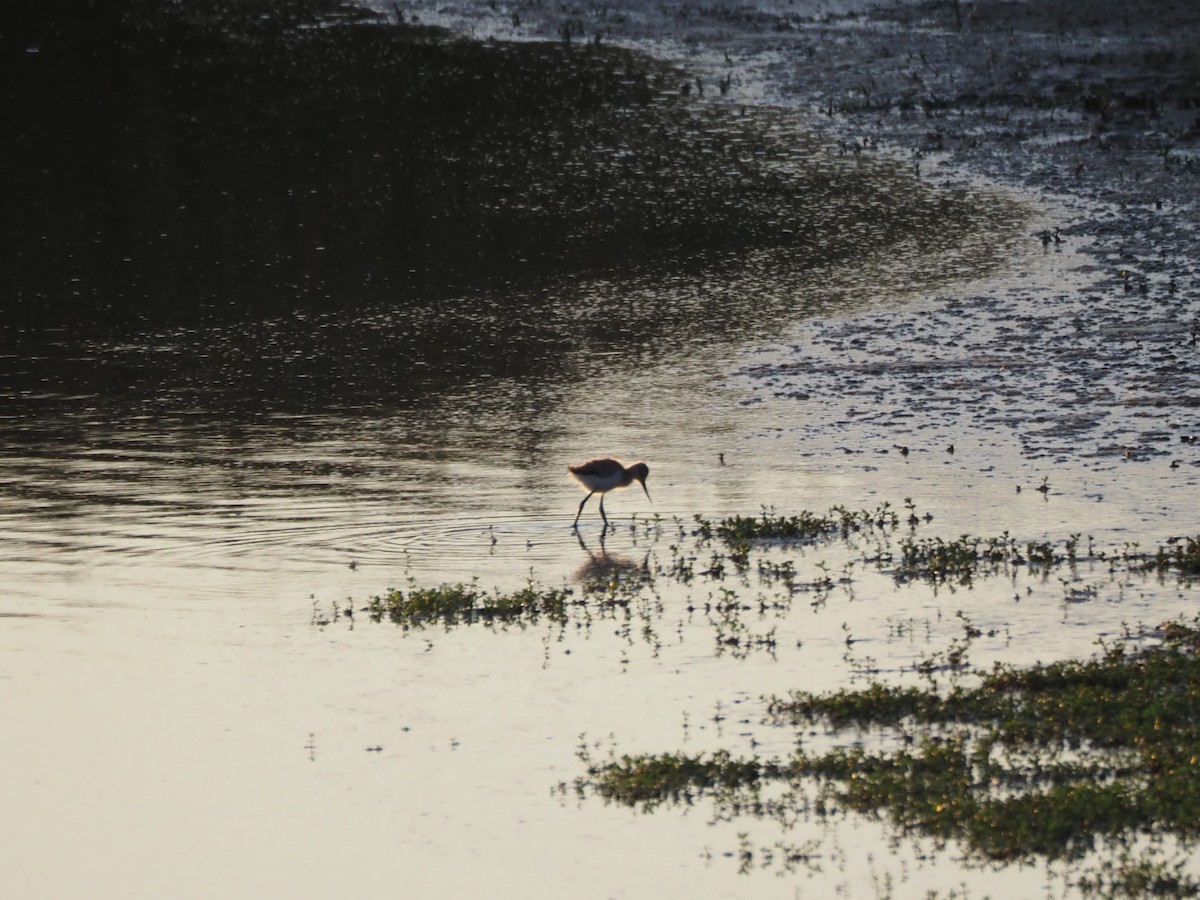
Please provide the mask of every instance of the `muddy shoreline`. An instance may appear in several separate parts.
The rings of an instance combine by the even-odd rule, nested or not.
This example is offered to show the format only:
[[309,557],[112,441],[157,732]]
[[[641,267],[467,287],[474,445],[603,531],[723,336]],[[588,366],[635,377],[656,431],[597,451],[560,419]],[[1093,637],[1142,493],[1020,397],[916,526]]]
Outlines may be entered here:
[[[1118,242],[1135,287],[1162,281],[1172,261],[1157,262],[1152,256],[1195,256],[1196,199],[1200,185],[1200,54],[1193,39],[1200,28],[1200,10],[1186,3],[1139,4],[1120,8],[1087,0],[1047,6],[986,1],[969,4],[928,3],[875,9],[859,27],[836,24],[854,35],[853,42],[837,36],[828,25],[819,28],[808,52],[788,55],[787,64],[798,66],[793,81],[813,86],[805,98],[852,149],[888,145],[910,154],[915,168],[944,162],[1025,187],[1045,196],[1065,195],[1116,208],[1122,215],[1115,220],[1090,217],[1061,225],[1060,234],[1090,239],[1092,253],[1105,254]],[[1189,259],[1175,274],[1193,275]]]
[[[549,8],[519,1],[463,10],[455,27],[500,38],[547,39],[568,29],[588,40],[647,48],[681,66],[693,91],[711,105],[786,106],[808,112],[808,124],[848,158],[897,162],[939,189],[994,184],[1036,201],[1043,215],[1023,238],[1038,262],[1019,261],[1003,280],[980,270],[978,282],[947,291],[916,284],[876,316],[838,315],[809,321],[743,371],[756,403],[801,401],[814,412],[791,432],[804,455],[861,454],[868,458],[900,445],[940,454],[949,446],[1010,447],[1019,458],[1041,466],[1079,460],[1087,472],[1119,473],[1126,464],[1160,461],[1173,467],[1165,481],[1146,490],[1166,510],[1172,492],[1200,466],[1192,437],[1200,432],[1198,346],[1200,330],[1200,49],[1200,9],[1182,0],[1117,7],[1097,0],[1075,0],[1053,5],[1005,2],[836,3],[823,10],[767,0],[751,5],[648,7],[633,2]],[[1099,500],[1111,487],[1089,483],[1089,495]],[[415,4],[427,18],[438,15],[437,4]]]
[[[1090,2],[1043,5],[982,2],[907,5],[802,27],[808,52],[792,52],[768,65],[798,67],[789,77],[824,129],[849,153],[887,152],[907,159],[926,178],[945,185],[968,183],[980,175],[1032,194],[1044,204],[1047,218],[1027,236],[1033,247],[1063,260],[1051,277],[1026,273],[975,292],[933,295],[913,309],[848,320],[812,323],[771,361],[744,370],[762,401],[800,400],[820,407],[821,427],[796,432],[820,450],[872,455],[902,444],[940,455],[957,442],[990,446],[1001,436],[1014,438],[1021,456],[1042,466],[1071,462],[1105,479],[1090,483],[1093,499],[1103,499],[1109,478],[1125,478],[1124,465],[1146,461],[1172,466],[1167,485],[1192,485],[1200,460],[1192,436],[1200,427],[1200,268],[1200,56],[1191,37],[1200,31],[1200,11],[1181,2],[1121,8]],[[1170,486],[1147,485],[1148,504],[1164,511],[1175,505]]]
[[[815,469],[859,469],[873,481],[900,447],[935,465],[947,494],[989,482],[1032,488],[1045,481],[1085,502],[1108,501],[1130,535],[1185,533],[1193,527],[1187,510],[1200,473],[1200,346],[1200,49],[1200,9],[1181,0],[1119,7],[1094,0],[1073,0],[1055,5],[1003,2],[834,3],[824,9],[764,0],[752,5],[646,7],[632,2],[550,10],[514,2],[462,13],[454,25],[471,32],[525,38],[553,36],[567,17],[588,37],[652,50],[682,66],[711,104],[785,105],[808,112],[808,124],[848,158],[893,160],[939,188],[988,183],[1030,199],[1042,209],[1004,277],[961,278],[958,287],[885,288],[868,315],[853,307],[812,318],[761,347],[739,374],[754,405],[777,406],[776,418],[795,422],[782,434]],[[910,490],[903,475],[890,474],[890,489]],[[728,78],[729,93],[715,97],[711,88]],[[505,23],[518,12],[519,28]]]

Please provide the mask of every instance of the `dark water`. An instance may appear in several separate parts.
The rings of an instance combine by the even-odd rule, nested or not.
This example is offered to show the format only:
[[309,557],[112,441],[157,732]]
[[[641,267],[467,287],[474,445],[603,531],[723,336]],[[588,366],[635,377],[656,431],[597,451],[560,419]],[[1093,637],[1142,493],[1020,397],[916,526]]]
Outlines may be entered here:
[[[472,315],[497,308],[496,287],[544,285],[548,279],[581,273],[712,269],[768,247],[788,252],[796,265],[826,264],[907,241],[928,248],[980,223],[962,195],[938,196],[882,173],[876,162],[834,165],[820,158],[794,119],[682,95],[687,76],[654,59],[603,47],[468,42],[419,27],[370,26],[302,29],[281,20],[246,24],[220,5],[198,4],[191,13],[91,9],[91,16],[49,16],[6,41],[8,137],[0,147],[14,207],[22,211],[4,227],[9,305],[32,324],[93,321],[138,327],[139,322],[339,309],[365,304],[410,310],[424,346],[442,344],[428,310],[453,300],[463,315],[450,318],[459,342],[478,326]],[[507,298],[516,321],[538,319],[545,301],[531,293]],[[876,205],[881,216],[855,213]]]
[[246,20],[198,6],[191,15],[90,10],[92,18],[48,15],[6,39],[6,117],[16,122],[1,146],[18,216],[7,220],[0,372],[4,443],[0,479],[9,564],[68,563],[163,552],[183,569],[236,559],[249,568],[374,558],[399,564],[429,530],[482,529],[488,517],[546,516],[563,508],[561,469],[589,453],[656,454],[663,463],[729,427],[707,399],[735,349],[809,315],[867,305],[886,283],[905,291],[997,265],[1021,212],[997,198],[931,188],[897,165],[843,154],[810,138],[796,115],[685,95],[671,66],[621,50],[550,44],[497,45],[451,40],[431,30],[367,24],[305,30],[284,19]]

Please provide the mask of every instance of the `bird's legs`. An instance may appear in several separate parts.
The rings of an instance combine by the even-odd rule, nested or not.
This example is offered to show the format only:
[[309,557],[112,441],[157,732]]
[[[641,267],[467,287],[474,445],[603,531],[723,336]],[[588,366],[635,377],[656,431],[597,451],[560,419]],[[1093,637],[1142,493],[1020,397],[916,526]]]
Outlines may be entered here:
[[601,494],[600,506],[600,510],[604,523],[606,529],[609,524],[607,517],[605,513],[603,504],[604,502],[604,494]]
[[[579,506],[575,520],[572,527],[577,528],[579,518],[587,501],[591,497],[594,492],[591,492],[582,500]],[[601,507],[603,498],[602,496]]]

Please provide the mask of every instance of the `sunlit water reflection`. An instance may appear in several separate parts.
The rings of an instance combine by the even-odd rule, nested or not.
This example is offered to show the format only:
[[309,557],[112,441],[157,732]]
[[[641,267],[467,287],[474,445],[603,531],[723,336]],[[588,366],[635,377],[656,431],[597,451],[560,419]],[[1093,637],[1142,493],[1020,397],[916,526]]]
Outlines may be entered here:
[[[843,686],[871,672],[910,678],[913,660],[944,649],[965,615],[985,631],[977,659],[1025,662],[1090,651],[1097,636],[1190,609],[1187,589],[1103,578],[1093,603],[1069,604],[1060,583],[997,581],[938,593],[862,569],[850,588],[754,621],[753,634],[775,634],[775,651],[730,652],[710,616],[693,612],[725,585],[663,586],[660,606],[564,634],[547,627],[402,633],[388,626],[313,621],[396,585],[466,580],[510,590],[532,577],[554,585],[666,561],[697,515],[899,505],[908,497],[934,516],[923,532],[1063,537],[1084,527],[1101,541],[1162,538],[1180,530],[1179,490],[1194,490],[1194,471],[1138,470],[1117,454],[1099,464],[1061,464],[1009,414],[1035,378],[1003,382],[1008,398],[976,427],[933,388],[913,422],[922,387],[903,364],[871,370],[846,365],[850,353],[897,352],[887,340],[934,323],[912,346],[938,348],[948,322],[995,355],[1022,336],[980,296],[1017,304],[1050,283],[1065,297],[1088,279],[1071,247],[1047,255],[1019,234],[1033,227],[1000,195],[983,193],[976,237],[939,254],[900,246],[874,257],[875,209],[844,209],[845,227],[864,227],[864,253],[850,262],[792,269],[771,254],[714,270],[563,280],[535,305],[500,295],[405,311],[352,302],[338,312],[158,327],[140,333],[8,334],[0,354],[4,426],[0,460],[0,714],[14,724],[0,757],[14,777],[0,836],[18,850],[6,876],[15,896],[107,895],[138,896],[391,896],[396,890],[438,896],[793,896],[799,886],[851,895],[916,895],[961,881],[960,860],[934,855],[882,860],[882,830],[853,820],[827,827],[817,873],[743,881],[731,856],[746,822],[708,822],[706,812],[645,817],[549,794],[579,773],[575,752],[733,748],[744,753],[785,753],[797,736],[761,726],[762,694]],[[648,460],[653,504],[636,491],[611,495],[606,508],[619,526],[602,538],[594,507],[574,533],[569,526],[580,496],[564,465],[596,454]],[[1043,888],[1041,871],[994,872],[988,891],[1026,897]],[[835,545],[802,551],[801,570],[840,569],[856,552]],[[952,377],[990,378],[977,352]],[[538,309],[537,318],[512,322],[510,308]],[[59,865],[61,846],[74,847],[70,870]]]
[[[389,834],[389,870],[401,866],[414,890],[455,895],[529,887],[514,864],[535,843],[547,895],[599,896],[665,877],[691,897],[742,890],[730,853],[745,825],[663,814],[652,819],[549,797],[549,787],[577,776],[580,735],[591,751],[731,747],[750,753],[785,753],[794,737],[759,725],[762,696],[795,686],[835,688],[864,670],[901,676],[915,658],[941,650],[956,634],[955,610],[995,634],[976,653],[1020,662],[1089,649],[1096,635],[1188,605],[1133,584],[1077,611],[1063,604],[1059,585],[996,586],[938,597],[863,571],[849,594],[762,620],[751,631],[778,637],[776,652],[725,653],[710,618],[683,611],[723,588],[663,589],[662,607],[640,622],[599,621],[583,635],[546,629],[402,634],[384,625],[312,627],[313,610],[356,604],[394,585],[473,579],[510,590],[532,576],[553,584],[664,561],[698,514],[755,513],[763,503],[790,510],[899,503],[908,495],[936,515],[929,531],[1062,533],[1084,519],[1098,532],[1118,530],[1129,506],[1096,506],[1055,475],[1071,497],[1042,497],[1015,442],[961,435],[953,458],[923,447],[904,459],[882,443],[848,457],[821,401],[767,400],[737,370],[770,359],[738,335],[628,338],[631,348],[571,355],[560,377],[456,380],[440,396],[392,398],[369,373],[390,370],[389,358],[350,359],[345,381],[324,371],[318,388],[260,394],[257,380],[198,378],[180,386],[170,372],[247,365],[212,330],[79,351],[67,341],[21,362],[3,456],[0,561],[7,617],[5,631],[6,715],[29,726],[6,745],[6,767],[30,775],[10,802],[26,811],[19,888],[47,882],[45,849],[70,839],[101,848],[85,862],[101,881],[196,896],[233,885],[317,897],[350,883],[361,896],[385,891],[366,835]],[[602,537],[592,508],[577,535],[568,528],[579,497],[564,464],[598,452],[649,460],[654,503],[631,491],[608,498],[617,529]],[[854,846],[879,839],[873,828],[847,822],[825,835],[817,884],[856,883]],[[929,858],[907,875],[882,862],[871,877],[957,884],[956,863]],[[299,370],[318,365],[309,333],[294,329],[269,352]],[[601,305],[613,291],[653,292],[653,285],[585,284],[576,303]],[[874,270],[870,301],[888,307],[915,300]],[[66,370],[122,371],[110,387],[80,390]],[[107,834],[158,861],[127,881],[128,858]],[[226,867],[217,879],[190,862],[197,839]],[[854,315],[843,297],[811,290],[823,316]],[[1018,870],[990,883],[1028,893],[1043,876]],[[852,557],[833,547],[804,553],[802,571]],[[628,521],[667,521],[658,539],[628,526]],[[746,330],[751,334],[806,327],[778,319]],[[353,336],[378,319],[370,313],[339,328]],[[771,878],[756,893],[793,891]],[[338,846],[338,865],[312,864]],[[744,283],[721,294],[728,303],[749,289]],[[1034,254],[1021,264],[1039,271],[1047,262]]]
[[[438,305],[431,333],[492,332],[490,360],[502,358],[509,331],[525,329],[517,351],[535,361],[529,375],[481,370],[478,356],[444,338],[434,345],[412,318],[421,312],[350,307],[340,312],[186,326],[113,340],[102,332],[43,336],[12,333],[3,359],[8,408],[1,515],[7,527],[6,559],[78,568],[150,559],[149,592],[173,588],[159,583],[164,564],[272,574],[309,591],[326,580],[329,566],[377,566],[435,577],[470,574],[507,583],[574,547],[562,526],[574,503],[564,464],[593,454],[651,459],[656,505],[614,497],[613,508],[671,517],[733,511],[763,501],[764,468],[791,480],[768,493],[807,499],[793,453],[761,438],[795,426],[793,409],[758,415],[743,389],[728,379],[750,339],[777,334],[798,318],[912,294],[936,261],[940,271],[992,265],[1012,244],[1011,235],[994,231],[937,259],[896,247],[886,257],[784,277],[787,262],[769,254],[724,271],[559,283],[547,289],[548,303],[501,295]],[[534,311],[537,321],[505,321],[506,309]],[[42,595],[42,585],[25,587],[13,579],[16,594]],[[264,587],[252,576],[237,591],[252,594]],[[1005,225],[1013,214],[997,206]]]

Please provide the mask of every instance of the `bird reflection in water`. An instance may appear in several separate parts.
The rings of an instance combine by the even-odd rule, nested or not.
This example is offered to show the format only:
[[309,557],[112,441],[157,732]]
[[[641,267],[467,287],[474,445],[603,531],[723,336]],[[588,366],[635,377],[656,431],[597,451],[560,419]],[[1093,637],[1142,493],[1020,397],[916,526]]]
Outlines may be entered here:
[[606,526],[600,531],[599,553],[593,552],[585,542],[580,532],[576,530],[576,536],[582,550],[587,554],[588,558],[575,572],[574,579],[581,583],[598,582],[607,582],[636,577],[648,572],[649,549],[639,563],[627,556],[608,553],[605,547],[605,538],[608,530]]

